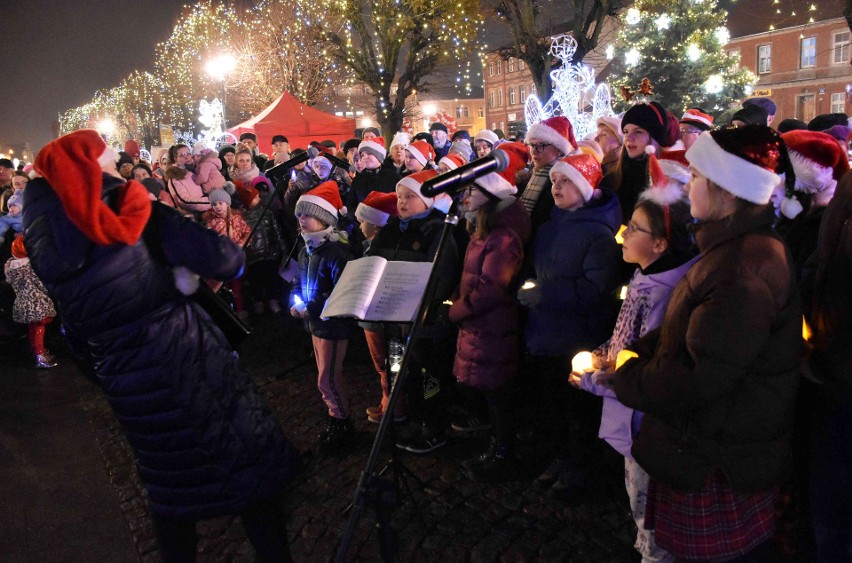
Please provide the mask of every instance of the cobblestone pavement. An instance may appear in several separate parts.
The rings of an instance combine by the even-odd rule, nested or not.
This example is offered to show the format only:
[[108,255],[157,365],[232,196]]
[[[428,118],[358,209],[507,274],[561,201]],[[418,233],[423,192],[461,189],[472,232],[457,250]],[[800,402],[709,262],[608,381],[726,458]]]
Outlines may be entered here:
[[[568,500],[555,497],[531,484],[547,461],[532,439],[521,449],[527,474],[521,480],[499,485],[474,483],[461,469],[460,462],[484,449],[488,439],[484,433],[469,437],[452,436],[449,445],[425,456],[403,453],[399,457],[423,485],[409,479],[413,494],[392,512],[390,521],[398,537],[399,561],[487,562],[492,561],[631,561],[639,559],[632,547],[635,531],[623,485],[621,459],[614,455],[591,479],[579,497]],[[327,561],[333,559],[348,521],[344,511],[351,501],[377,427],[359,414],[380,395],[379,385],[361,337],[351,345],[346,364],[353,392],[357,443],[348,456],[324,457],[311,453],[327,415],[315,384],[315,365],[308,355],[310,341],[300,328],[280,318],[264,317],[254,320],[255,331],[242,350],[243,366],[253,377],[291,440],[302,452],[302,470],[286,492],[287,529],[295,561]],[[131,452],[102,394],[89,384],[82,390],[82,402],[116,495],[142,561],[160,561],[143,490],[134,468]],[[227,517],[200,523],[199,561],[253,561],[253,552],[236,517]],[[375,513],[364,510],[347,557],[351,561],[380,561],[380,548],[375,531]]]

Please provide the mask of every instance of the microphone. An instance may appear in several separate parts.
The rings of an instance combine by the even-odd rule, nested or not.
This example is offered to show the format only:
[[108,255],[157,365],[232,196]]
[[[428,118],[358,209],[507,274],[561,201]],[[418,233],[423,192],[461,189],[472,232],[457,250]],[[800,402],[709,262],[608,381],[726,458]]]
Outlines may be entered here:
[[[285,175],[290,170],[300,163],[307,162],[311,157],[309,152],[305,152],[294,156],[284,162],[266,170],[265,175],[270,179],[276,181]],[[310,148],[316,151],[313,147]]]
[[439,194],[447,192],[454,194],[458,193],[477,179],[491,172],[501,172],[509,166],[509,157],[507,153],[499,149],[494,149],[486,156],[471,162],[456,169],[447,172],[423,182],[420,192],[423,196],[431,198]]

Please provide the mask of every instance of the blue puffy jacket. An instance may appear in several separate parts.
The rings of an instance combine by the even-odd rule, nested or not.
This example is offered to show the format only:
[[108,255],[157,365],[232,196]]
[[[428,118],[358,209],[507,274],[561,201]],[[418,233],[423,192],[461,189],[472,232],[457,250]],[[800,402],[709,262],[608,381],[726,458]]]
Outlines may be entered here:
[[[294,452],[248,376],[239,368],[237,358],[220,330],[200,307],[177,291],[172,266],[182,266],[206,278],[229,279],[241,270],[245,256],[230,240],[184,218],[156,202],[146,229],[153,229],[160,248],[148,248],[146,241],[154,246],[147,234],[133,245],[96,246],[67,219],[59,199],[45,179],[35,179],[28,185],[24,218],[27,246],[33,267],[60,308],[62,321],[73,348],[90,358],[97,377],[133,449],[141,476],[156,514],[172,519],[202,519],[236,512],[269,496],[280,495],[295,470]],[[111,191],[122,182],[104,174],[104,198],[108,203]]]

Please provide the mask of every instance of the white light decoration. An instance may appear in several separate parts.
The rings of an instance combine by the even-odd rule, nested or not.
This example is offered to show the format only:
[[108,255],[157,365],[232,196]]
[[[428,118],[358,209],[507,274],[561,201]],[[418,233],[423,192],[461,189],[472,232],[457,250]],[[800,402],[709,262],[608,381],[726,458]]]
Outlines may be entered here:
[[233,55],[227,54],[221,54],[212,59],[205,65],[205,69],[208,75],[215,80],[220,82],[224,81],[226,76],[232,72],[236,67],[237,62]]
[[207,129],[202,130],[199,140],[203,140],[206,145],[210,148],[214,148],[217,140],[223,133],[223,106],[220,100],[217,98],[208,103],[207,100],[201,100],[199,108],[199,122]]
[[698,45],[694,43],[690,43],[687,49],[687,55],[690,61],[695,62],[700,59],[701,55],[701,51]]
[[723,26],[716,29],[714,33],[715,36],[720,45],[724,45],[728,43],[730,39],[730,35],[729,30]]
[[639,51],[634,47],[625,53],[625,61],[628,66],[632,66],[637,65],[641,58],[641,55]]
[[528,128],[537,123],[552,116],[563,115],[571,121],[576,138],[582,138],[596,130],[598,117],[614,115],[611,105],[611,96],[609,88],[606,84],[596,84],[594,70],[585,64],[571,64],[578,44],[571,35],[560,35],[552,39],[550,53],[554,57],[558,58],[562,63],[561,67],[550,72],[554,87],[553,96],[543,105],[533,93],[528,97],[525,104],[525,120]]
[[708,78],[704,85],[705,91],[710,94],[717,94],[721,92],[724,88],[724,84],[722,76],[718,74],[714,74],[709,77]]
[[671,18],[668,14],[664,13],[659,16],[659,17],[655,19],[655,24],[658,31],[668,30],[671,22]]
[[615,49],[614,50],[614,45],[610,44],[610,45],[606,47],[605,53],[606,59],[610,60],[614,57],[614,53]]
[[640,11],[636,8],[629,8],[625,20],[627,24],[632,25],[638,24],[641,18]]

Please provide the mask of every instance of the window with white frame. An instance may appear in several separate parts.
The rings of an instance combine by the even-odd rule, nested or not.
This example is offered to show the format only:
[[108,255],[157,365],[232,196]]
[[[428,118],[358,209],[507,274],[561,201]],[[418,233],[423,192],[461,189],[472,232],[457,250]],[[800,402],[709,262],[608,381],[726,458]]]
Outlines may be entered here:
[[485,116],[484,111],[484,107],[480,105],[480,106],[477,107],[477,116],[480,118],[484,118]]
[[771,72],[771,44],[767,44],[758,46],[758,73],[762,74]]
[[526,88],[523,84],[521,87],[520,85],[520,99],[521,103],[525,103],[526,98],[527,98],[526,92]]
[[495,94],[493,89],[489,91],[489,107],[495,107]]
[[514,72],[515,70],[515,62],[514,58],[510,57],[508,60],[507,65],[507,72]]
[[494,62],[490,62],[488,67],[489,77],[493,77],[494,75]]
[[498,101],[497,106],[502,108],[503,104],[503,89],[499,87],[498,92]]
[[503,74],[502,73],[502,60],[498,60],[496,63],[496,69],[497,75]]
[[509,105],[514,105],[516,102],[515,93],[516,95],[515,89],[514,87],[510,87],[508,91],[508,101]]
[[831,60],[832,64],[847,64],[850,58],[850,40],[852,40],[852,33],[848,29],[843,31],[837,31],[832,34],[832,51]]
[[816,63],[816,37],[808,37],[801,39],[801,47],[800,68],[807,68],[814,67]]
[[831,93],[831,100],[830,113],[845,113],[845,101],[846,93]]
[[525,67],[525,63],[523,59],[519,59],[518,62],[518,66],[519,70],[523,70]]

